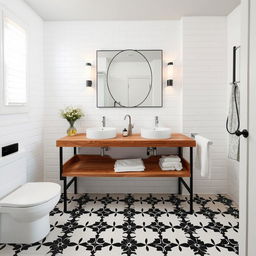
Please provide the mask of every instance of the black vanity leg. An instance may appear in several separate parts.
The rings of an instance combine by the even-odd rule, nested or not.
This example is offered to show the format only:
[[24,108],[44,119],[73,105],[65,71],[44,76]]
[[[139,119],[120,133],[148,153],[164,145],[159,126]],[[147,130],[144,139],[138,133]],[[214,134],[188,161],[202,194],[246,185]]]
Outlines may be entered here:
[[77,194],[77,177],[75,177],[74,182],[74,193]]
[[[74,182],[74,194],[77,194],[77,177],[75,177]],[[78,148],[74,147],[74,155],[78,154],[77,153],[77,149]]]
[[61,146],[59,149],[59,168],[60,174],[59,172],[60,178],[61,181],[63,177],[62,178],[63,164],[63,149]]
[[[179,176],[178,181],[178,193],[180,196],[182,192],[182,188],[181,179]],[[181,159],[183,156],[183,151],[182,147],[179,147],[178,150],[178,154]]]
[[63,192],[64,209],[65,214],[67,211],[67,190],[66,185],[67,187],[67,181],[66,177],[64,177],[62,176],[63,168],[63,149],[61,146],[59,149],[59,161],[60,167],[59,165],[60,173],[60,180],[63,180],[63,185],[64,185],[63,190],[64,194]]
[[67,213],[67,178],[65,177],[63,178],[64,184],[64,194],[63,198],[64,204],[64,212]]
[[190,212],[192,215],[193,211],[193,147],[190,147],[190,174],[191,172],[190,181]]
[[181,178],[179,176],[178,181],[178,194],[181,195]]

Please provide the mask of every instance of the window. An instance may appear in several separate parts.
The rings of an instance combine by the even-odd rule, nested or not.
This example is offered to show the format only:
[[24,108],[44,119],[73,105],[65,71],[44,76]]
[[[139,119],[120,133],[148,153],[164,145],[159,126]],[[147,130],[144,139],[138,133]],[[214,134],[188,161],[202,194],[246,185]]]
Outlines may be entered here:
[[1,33],[3,39],[1,43],[2,47],[1,62],[3,63],[2,68],[2,72],[3,76],[1,90],[2,97],[1,102],[1,113],[13,113],[26,112],[27,98],[27,34],[25,29],[17,19],[10,15],[5,13],[4,12],[1,19],[2,27]]

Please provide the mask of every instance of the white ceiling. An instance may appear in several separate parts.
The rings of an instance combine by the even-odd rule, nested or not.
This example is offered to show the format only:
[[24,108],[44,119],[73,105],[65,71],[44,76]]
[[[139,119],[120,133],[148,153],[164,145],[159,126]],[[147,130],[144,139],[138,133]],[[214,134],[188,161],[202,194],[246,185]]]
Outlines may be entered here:
[[224,16],[230,13],[240,2],[240,0],[23,0],[28,4],[45,20],[50,21],[60,21],[83,20],[158,20],[179,19],[183,16]]

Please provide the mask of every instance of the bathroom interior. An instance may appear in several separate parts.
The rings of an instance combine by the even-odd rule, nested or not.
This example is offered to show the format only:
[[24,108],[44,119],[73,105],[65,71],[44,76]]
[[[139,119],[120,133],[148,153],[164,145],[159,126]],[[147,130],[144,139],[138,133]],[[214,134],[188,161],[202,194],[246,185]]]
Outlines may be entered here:
[[244,255],[239,252],[239,206],[240,140],[247,136],[243,130],[237,137],[239,118],[240,49],[242,37],[242,8],[239,0],[146,1],[38,0],[0,0],[0,71],[1,75],[0,86],[0,255],[148,255],[152,256],[163,255]]

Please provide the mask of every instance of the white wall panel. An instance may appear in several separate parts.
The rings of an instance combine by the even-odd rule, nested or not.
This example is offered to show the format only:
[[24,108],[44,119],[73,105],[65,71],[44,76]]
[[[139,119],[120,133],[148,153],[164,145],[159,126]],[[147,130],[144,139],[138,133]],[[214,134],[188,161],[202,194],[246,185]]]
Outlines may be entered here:
[[29,109],[28,113],[20,114],[16,114],[0,115],[0,146],[7,145],[11,143],[19,142],[20,146],[25,148],[27,152],[28,170],[28,181],[38,181],[43,179],[43,123],[44,101],[44,74],[43,67],[44,63],[43,54],[43,34],[44,24],[41,18],[29,7],[22,1],[16,0],[0,0],[0,5],[8,10],[25,24],[27,25],[28,33],[28,38],[29,48],[28,52],[29,64]]

